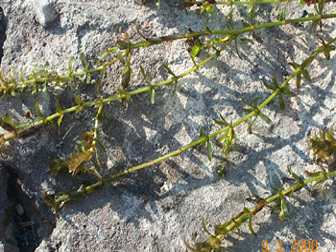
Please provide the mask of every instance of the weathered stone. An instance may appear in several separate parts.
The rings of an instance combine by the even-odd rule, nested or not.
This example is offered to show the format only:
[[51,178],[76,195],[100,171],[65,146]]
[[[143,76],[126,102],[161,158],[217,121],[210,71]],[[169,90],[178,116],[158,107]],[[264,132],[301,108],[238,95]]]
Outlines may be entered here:
[[[190,240],[195,233],[202,235],[202,218],[207,219],[211,223],[223,222],[249,204],[246,199],[254,195],[265,196],[281,183],[289,166],[301,176],[310,161],[307,155],[306,134],[312,129],[331,125],[336,119],[334,111],[336,90],[334,83],[335,61],[326,62],[321,60],[315,62],[311,70],[313,82],[308,82],[296,96],[287,100],[288,108],[280,114],[275,104],[264,111],[274,121],[270,127],[258,120],[253,128],[253,134],[249,134],[244,127],[237,129],[238,139],[231,157],[232,164],[224,164],[218,147],[213,162],[209,162],[204,151],[184,154],[172,161],[161,164],[151,171],[143,172],[133,176],[117,186],[102,190],[78,202],[65,207],[57,217],[56,226],[51,235],[40,244],[36,251],[185,251],[184,240]],[[235,55],[235,50],[229,47],[217,61],[213,61],[209,66],[181,81],[175,93],[168,89],[158,92],[156,104],[150,105],[146,96],[135,97],[126,108],[115,103],[106,107],[101,136],[106,150],[106,163],[112,173],[119,163],[122,167],[144,161],[176,149],[198,137],[201,126],[209,126],[219,111],[231,121],[243,115],[241,97],[252,98],[256,96],[264,97],[268,95],[260,80],[264,78],[269,80],[274,74],[280,78],[287,74],[288,58],[300,63],[315,46],[316,37],[302,32],[302,27],[289,25],[283,28],[257,32],[253,36],[259,38],[256,44],[239,48],[241,59]],[[59,0],[56,5],[60,10],[59,25],[43,29],[34,22],[34,8],[23,0],[17,0],[3,5],[8,21],[7,39],[5,43],[2,67],[29,70],[38,65],[64,71],[71,56],[79,64],[79,52],[83,52],[91,58],[96,58],[99,52],[113,45],[126,31],[131,38],[136,38],[138,25],[147,36],[158,36],[194,30],[201,30],[208,26],[212,29],[225,27],[225,8],[214,15],[206,17],[170,6],[172,1],[162,1],[160,9],[134,4],[134,0],[116,1],[105,1]],[[84,113],[66,121],[61,128],[47,127],[13,144],[8,155],[22,175],[23,182],[29,194],[42,196],[42,190],[74,189],[74,184],[64,176],[55,177],[56,184],[51,180],[48,172],[49,162],[72,151],[77,138],[91,126],[88,114]],[[291,220],[281,223],[270,216],[270,212],[266,211],[254,220],[258,236],[241,240],[235,238],[232,251],[245,251],[258,250],[262,240],[267,239],[275,244],[275,240],[282,239],[288,243],[297,238],[319,239],[321,251],[335,251],[335,193],[323,198],[313,199],[304,191],[290,207]],[[136,73],[140,64],[156,79],[163,79],[168,77],[161,65],[168,62],[174,72],[180,73],[192,65],[185,41],[179,41],[134,51],[133,61],[135,68],[132,81],[142,84],[142,76]],[[22,111],[22,102],[31,107],[34,99],[18,97],[0,99],[0,116],[9,113],[19,116]],[[101,95],[110,94],[119,88],[120,69],[111,69]],[[51,112],[55,107],[50,97],[41,95],[44,112]],[[294,4],[288,6],[288,16],[298,17],[302,12],[302,6]],[[226,173],[224,178],[216,177],[216,169],[224,165]],[[264,12],[259,20],[277,16],[278,11]],[[236,13],[238,21],[247,18]],[[325,22],[335,28],[335,22]],[[329,36],[336,35],[334,28]],[[224,245],[231,245],[232,238]]]
[[35,11],[36,17],[39,23],[44,27],[46,27],[52,23],[57,19],[58,15],[57,11],[56,13],[55,4],[56,4],[55,0],[33,0],[34,9]]
[[8,207],[9,207],[8,203],[7,192],[7,186],[8,174],[5,167],[3,167],[0,163],[0,186],[1,184],[0,193],[0,241],[4,242],[5,241],[6,225],[6,216],[7,216],[6,212]]
[[3,48],[4,42],[6,38],[7,21],[3,10],[0,5],[0,63],[1,65],[1,60],[3,56]]

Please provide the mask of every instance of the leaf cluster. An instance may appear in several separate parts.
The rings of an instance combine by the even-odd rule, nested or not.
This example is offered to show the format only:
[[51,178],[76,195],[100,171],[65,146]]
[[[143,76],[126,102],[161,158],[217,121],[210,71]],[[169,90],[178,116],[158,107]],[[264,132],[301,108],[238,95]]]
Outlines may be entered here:
[[320,130],[311,136],[309,140],[309,146],[313,153],[315,159],[319,162],[326,163],[328,164],[335,161],[336,155],[336,145],[335,130],[333,128],[322,130]]

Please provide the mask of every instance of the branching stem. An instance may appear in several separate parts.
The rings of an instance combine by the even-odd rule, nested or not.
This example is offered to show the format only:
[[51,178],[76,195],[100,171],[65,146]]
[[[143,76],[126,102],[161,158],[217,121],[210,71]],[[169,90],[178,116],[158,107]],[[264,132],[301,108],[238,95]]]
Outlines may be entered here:
[[138,42],[120,41],[117,46],[107,49],[103,54],[106,58],[109,54],[117,52],[114,58],[110,60],[104,60],[92,68],[86,69],[80,69],[76,71],[72,70],[65,74],[59,74],[55,72],[42,71],[41,73],[31,73],[26,80],[21,76],[18,81],[14,76],[6,77],[2,74],[0,74],[0,95],[13,95],[30,89],[33,92],[38,92],[43,89],[44,86],[58,86],[62,87],[76,79],[81,79],[88,75],[90,75],[106,73],[107,69],[126,55],[127,50],[139,48],[144,48],[170,41],[189,39],[199,37],[219,35],[223,39],[214,40],[214,43],[220,43],[224,40],[225,43],[229,42],[235,39],[239,36],[246,33],[253,32],[258,30],[281,26],[290,24],[294,24],[306,22],[315,22],[336,17],[336,13],[329,13],[331,14],[317,15],[311,15],[293,19],[277,20],[270,22],[254,24],[248,25],[242,28],[232,29],[221,29],[215,30],[205,29],[204,31],[192,32],[188,32],[183,34],[169,35],[156,38],[146,38]]
[[[289,85],[290,81],[299,76],[302,70],[312,63],[312,62],[319,54],[323,52],[336,41],[336,38],[332,38],[328,43],[325,43],[314,51],[299,65],[293,71],[271,94],[271,95],[261,103],[251,112],[231,123],[231,124],[221,128],[212,133],[202,136],[186,145],[181,147],[176,150],[152,160],[131,167],[122,172],[110,175],[104,178],[98,183],[91,185],[82,187],[82,191],[77,191],[65,193],[59,193],[54,200],[53,207],[57,210],[65,204],[79,197],[81,197],[96,190],[119,180],[122,178],[134,173],[150,168],[164,161],[177,156],[198,146],[206,143],[210,140],[215,138],[221,135],[231,128],[235,128],[247,122],[258,115],[260,111],[264,109],[268,105],[280,94],[283,89]],[[144,87],[146,93],[149,87]],[[204,65],[206,62],[202,61]],[[123,98],[122,96],[117,99]]]
[[241,212],[236,215],[228,221],[224,223],[215,226],[215,234],[209,236],[206,241],[198,243],[194,246],[196,247],[191,250],[196,251],[209,252],[219,248],[222,240],[230,233],[240,227],[244,223],[248,221],[267,206],[269,206],[273,203],[280,201],[284,198],[288,198],[294,193],[300,190],[309,185],[322,183],[331,178],[336,178],[336,171],[324,172],[326,171],[322,171],[316,173],[301,181],[297,181],[297,182],[287,187],[282,189],[276,193],[268,197],[263,199],[259,198],[255,207],[251,208],[246,208]]

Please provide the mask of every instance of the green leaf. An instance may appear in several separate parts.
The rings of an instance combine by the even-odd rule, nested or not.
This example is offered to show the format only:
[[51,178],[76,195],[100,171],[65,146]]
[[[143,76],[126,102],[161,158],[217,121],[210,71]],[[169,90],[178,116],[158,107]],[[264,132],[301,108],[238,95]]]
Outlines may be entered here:
[[248,208],[244,208],[244,212],[249,215],[248,220],[248,224],[249,232],[250,230],[251,234],[256,235],[256,233],[253,228],[253,224],[252,222],[253,216],[249,209]]
[[155,96],[156,92],[155,88],[151,88],[150,91],[150,102],[153,106],[155,103]]
[[146,79],[147,81],[147,75],[143,67],[142,66],[141,64],[140,66],[140,72],[143,77],[144,82]]
[[223,177],[224,177],[226,172],[225,167],[224,165],[221,165],[217,167],[216,171],[218,175],[218,176]]
[[105,57],[109,56],[114,53],[117,52],[118,48],[119,47],[114,47],[110,48],[105,51],[101,53],[100,58],[107,58]]
[[214,11],[214,4],[208,3],[210,2],[205,1],[205,3],[204,1],[201,7],[201,13],[205,13],[210,14]]
[[200,42],[196,42],[193,46],[191,50],[191,54],[192,58],[194,58],[198,57],[198,56],[200,53],[202,49],[202,44]]
[[126,65],[125,66],[123,70],[122,75],[121,85],[123,89],[127,89],[129,87],[131,76],[131,68],[128,64]]
[[76,109],[76,113],[77,113],[83,110],[84,106],[84,102],[79,95],[76,95],[74,99],[75,100],[75,104],[79,107]]
[[280,199],[280,208],[279,217],[281,221],[284,221],[285,219],[288,215],[288,210],[286,201],[284,197],[282,196]]
[[56,97],[56,112],[61,113],[63,110],[62,106],[61,106],[59,98]]
[[258,116],[264,121],[268,124],[271,124],[272,122],[272,120],[270,118],[260,111],[259,110]]
[[64,160],[60,159],[55,159],[57,160],[53,160],[49,166],[49,170],[53,176],[55,176],[61,172],[62,170],[66,170],[67,168],[66,162]]
[[302,80],[301,75],[297,75],[296,82],[296,87],[298,90],[301,86],[301,84]]
[[76,104],[78,105],[82,105],[83,103],[83,102],[80,96],[78,95],[76,95],[74,99]]
[[67,73],[69,80],[72,80],[70,81],[74,80],[74,59],[72,56],[68,63],[68,67],[67,71],[68,71]]
[[123,89],[127,89],[129,86],[132,72],[131,65],[131,59],[132,55],[131,52],[133,52],[129,49],[127,49],[126,54],[126,59],[124,60],[122,60],[124,64],[124,67],[122,72],[121,85]]
[[[21,83],[24,83],[25,81],[25,76],[23,72],[21,70],[19,73],[19,78],[18,78]],[[2,81],[2,79],[0,76],[0,81]],[[29,75],[28,78],[29,80]]]
[[219,125],[221,126],[225,126],[228,124],[222,120],[218,119],[215,119],[214,122]]
[[284,85],[286,86],[282,86],[280,92],[285,95],[287,96],[291,96],[292,94],[290,90],[288,85]]
[[253,228],[252,217],[251,215],[249,218],[249,222],[248,223],[249,229],[251,233],[251,234],[256,235],[256,233]]
[[244,110],[244,111],[249,114],[250,113],[254,112],[255,110],[255,108],[251,107],[246,107],[242,109]]
[[255,120],[251,120],[253,121],[247,122],[247,130],[249,134],[252,134],[253,130],[252,132],[252,128],[255,122]]
[[85,80],[90,81],[91,81],[91,76],[90,67],[85,55],[81,51],[80,56],[80,60],[83,67],[83,71],[85,72]]
[[34,103],[34,113],[39,117],[44,117],[44,115],[41,108],[41,105],[38,100],[35,100]]
[[207,153],[209,161],[212,161],[213,155],[213,150],[212,143],[211,141],[207,141]]
[[277,18],[279,21],[284,21],[285,20],[287,15],[286,10],[282,10],[278,13]]
[[331,50],[330,49],[326,47],[325,49],[324,47],[323,53],[328,61],[329,59],[330,61],[330,52]]
[[167,64],[163,64],[163,66],[167,72],[175,78],[177,79],[178,78],[176,74],[175,76],[175,73],[171,70]]
[[277,87],[273,85],[273,81],[272,84],[269,84],[265,81],[263,81],[264,86],[269,89],[273,91],[273,89],[274,91]]
[[293,70],[298,70],[301,66],[301,65],[294,62],[290,62],[288,63],[291,67],[292,65]]
[[256,4],[255,0],[249,0],[248,7],[248,13],[250,17],[255,17]]
[[230,152],[235,136],[234,128],[230,125],[229,127],[222,137],[219,138],[219,141],[223,143],[223,147],[222,152],[223,150],[224,155],[226,155]]
[[288,170],[287,168],[289,175],[290,173],[290,176],[294,178],[297,182],[304,183],[304,182],[303,178],[298,175],[289,167],[288,166]]
[[230,125],[229,124],[221,113],[218,112],[220,119],[215,119],[214,122],[219,125],[223,127],[224,126]]
[[17,131],[16,124],[17,124],[13,119],[11,116],[7,115],[5,115],[5,116],[1,118],[0,122],[0,126],[6,130],[10,131],[11,132],[15,132]]
[[203,127],[201,128],[200,129],[200,137],[206,137],[205,130]]
[[208,227],[208,225],[205,219],[203,217],[202,219],[202,227],[203,229],[208,235],[213,236],[213,234],[209,231],[207,225]]
[[324,8],[325,4],[325,0],[319,0],[316,8],[315,8],[318,14],[322,15],[323,13]]
[[311,78],[309,73],[308,70],[304,69],[302,69],[302,74],[305,79],[309,81],[311,81]]
[[61,127],[62,121],[63,123],[64,113],[60,113],[62,114],[59,114],[59,116],[57,120],[57,123],[58,127]]
[[279,99],[279,106],[281,111],[284,111],[286,106],[285,107],[285,102],[283,97],[281,94],[278,99]]

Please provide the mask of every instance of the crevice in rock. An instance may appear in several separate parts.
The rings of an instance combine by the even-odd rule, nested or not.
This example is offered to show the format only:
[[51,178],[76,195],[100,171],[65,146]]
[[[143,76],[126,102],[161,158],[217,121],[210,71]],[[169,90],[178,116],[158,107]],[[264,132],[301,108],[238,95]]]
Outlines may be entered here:
[[0,6],[0,65],[2,60],[2,59],[4,55],[4,48],[3,50],[5,40],[6,40],[7,23],[7,19],[2,8]]
[[25,191],[25,186],[13,167],[6,167],[7,178],[7,206],[2,206],[7,214],[6,223],[4,228],[6,233],[5,237],[0,237],[5,248],[5,251],[32,252],[39,246],[43,239],[48,237],[51,233],[55,225],[50,215],[45,212],[44,206],[37,202],[36,198]]

